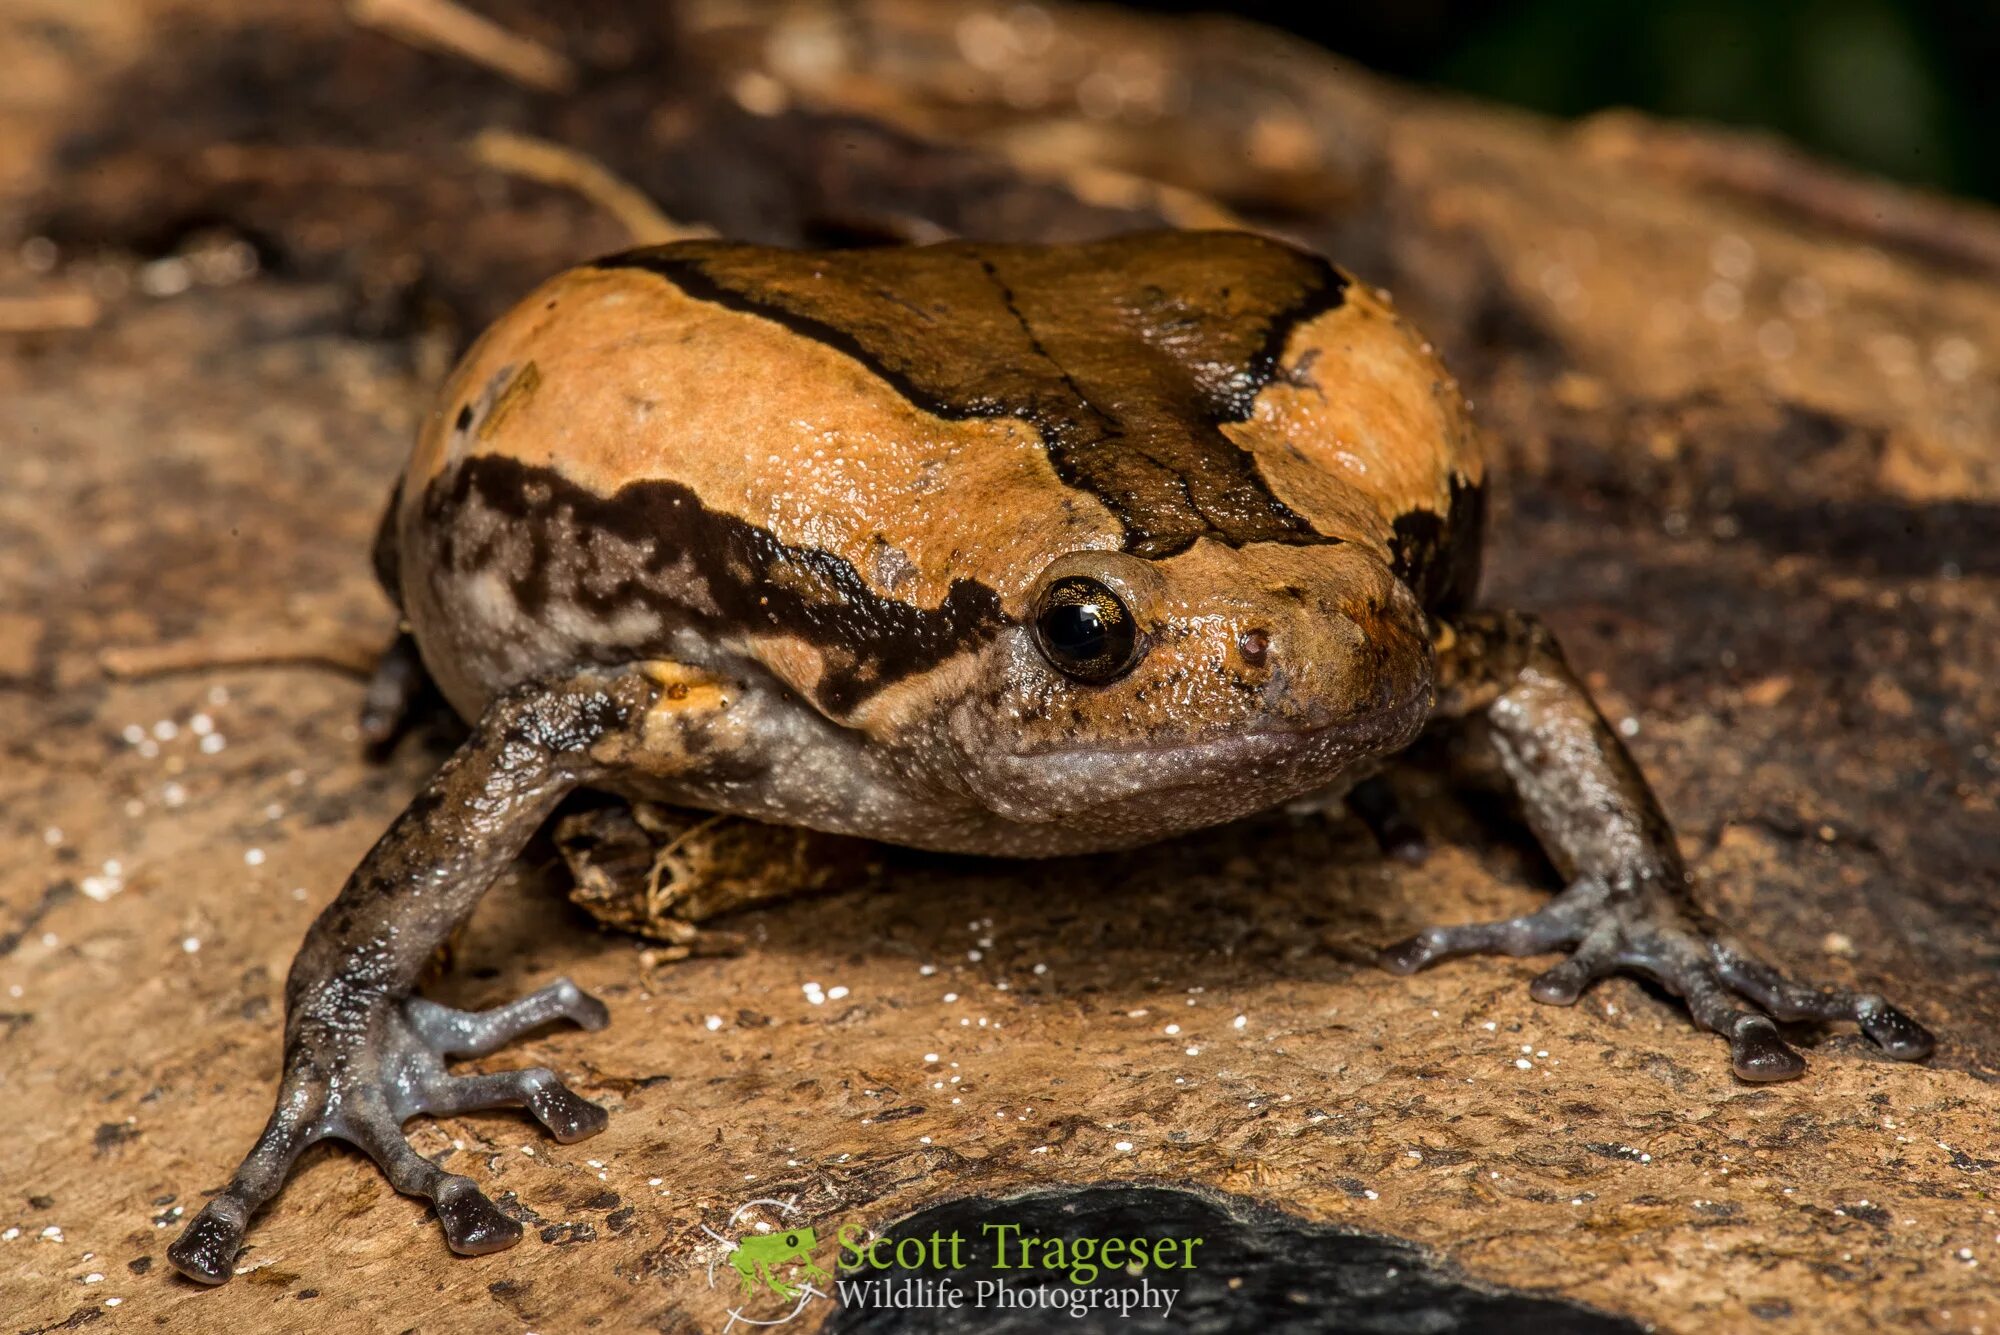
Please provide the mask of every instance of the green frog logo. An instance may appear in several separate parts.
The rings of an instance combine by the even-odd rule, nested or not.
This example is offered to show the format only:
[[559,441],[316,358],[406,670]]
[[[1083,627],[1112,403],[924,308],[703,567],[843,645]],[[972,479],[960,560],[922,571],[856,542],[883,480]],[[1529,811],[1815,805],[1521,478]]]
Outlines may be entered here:
[[[731,1332],[737,1325],[760,1326],[785,1325],[801,1314],[814,1299],[830,1297],[814,1283],[831,1278],[829,1272],[814,1262],[812,1254],[819,1242],[815,1228],[803,1225],[796,1197],[784,1200],[761,1198],[742,1203],[732,1212],[723,1231],[702,1227],[722,1248],[708,1266],[709,1285],[713,1290],[733,1269],[738,1289],[723,1333]],[[787,1304],[786,1308],[776,1308],[770,1299]]]
[[742,1292],[746,1295],[754,1293],[760,1283],[765,1290],[787,1300],[797,1297],[801,1289],[787,1283],[773,1273],[773,1266],[793,1264],[809,1279],[824,1279],[830,1277],[828,1272],[812,1262],[810,1253],[817,1244],[816,1231],[808,1227],[788,1231],[782,1234],[753,1235],[742,1239],[729,1254],[729,1262],[741,1278]]

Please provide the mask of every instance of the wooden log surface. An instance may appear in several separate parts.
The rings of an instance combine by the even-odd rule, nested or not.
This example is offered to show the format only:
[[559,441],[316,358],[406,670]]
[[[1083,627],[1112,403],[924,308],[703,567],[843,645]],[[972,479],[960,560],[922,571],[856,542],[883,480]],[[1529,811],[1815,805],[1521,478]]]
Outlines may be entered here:
[[[0,1325],[9,1330],[718,1329],[709,1227],[753,1193],[872,1225],[962,1193],[1138,1179],[1196,1184],[1426,1245],[1476,1279],[1560,1294],[1671,1329],[2000,1330],[2000,1145],[2000,225],[1981,209],[1851,177],[1773,144],[1619,114],[1570,125],[1393,86],[1324,53],[1230,21],[953,2],[478,5],[503,42],[387,4],[15,0],[0,25],[0,830]],[[1551,876],[1519,831],[1418,764],[1395,778],[1438,850],[1420,869],[1385,862],[1350,818],[1282,813],[1134,856],[1031,867],[895,856],[880,890],[762,907],[730,921],[744,953],[670,961],[569,906],[554,848],[536,846],[480,910],[432,995],[478,1006],[566,973],[611,1004],[609,1031],[548,1033],[489,1060],[549,1064],[614,1111],[602,1138],[562,1148],[506,1113],[419,1121],[413,1143],[516,1201],[538,1234],[502,1257],[452,1259],[426,1213],[351,1152],[316,1151],[254,1228],[235,1283],[209,1293],[170,1277],[163,1248],[262,1124],[279,1060],[280,983],[304,926],[449,745],[443,726],[376,766],[358,755],[354,670],[392,626],[366,562],[372,521],[441,371],[471,332],[542,274],[659,226],[792,243],[963,235],[1043,238],[1234,221],[1303,239],[1394,294],[1469,385],[1501,475],[1486,594],[1547,616],[1660,789],[1707,904],[1797,972],[1889,991],[1943,1036],[1928,1065],[1897,1067],[1844,1030],[1807,1036],[1812,1070],[1795,1085],[1747,1087],[1668,997],[1616,980],[1567,1011],[1529,1001],[1533,961],[1466,960],[1405,981],[1373,970],[1367,952],[1419,924],[1526,910]]]

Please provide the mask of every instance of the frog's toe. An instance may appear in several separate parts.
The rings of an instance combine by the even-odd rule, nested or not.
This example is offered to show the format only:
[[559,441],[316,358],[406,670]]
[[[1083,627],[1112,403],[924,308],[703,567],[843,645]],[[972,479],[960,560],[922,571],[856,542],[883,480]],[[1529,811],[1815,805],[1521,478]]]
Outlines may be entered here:
[[434,1202],[448,1244],[454,1252],[463,1255],[484,1255],[516,1245],[523,1234],[520,1223],[506,1215],[468,1179],[460,1177],[451,1180],[464,1186],[456,1191],[443,1192]]
[[245,1157],[227,1187],[213,1196],[168,1248],[168,1260],[184,1276],[205,1285],[220,1285],[230,1278],[250,1217],[282,1184],[293,1162],[306,1148],[327,1136],[321,1115],[326,1105],[322,1088],[315,1083],[288,1072],[286,1092],[250,1153]]
[[482,1255],[514,1246],[522,1236],[521,1224],[505,1215],[469,1178],[447,1172],[419,1154],[406,1142],[397,1119],[384,1108],[369,1108],[358,1112],[344,1127],[343,1135],[374,1159],[399,1192],[431,1199],[450,1248],[463,1255]]
[[169,1260],[179,1272],[188,1278],[207,1285],[218,1285],[230,1279],[235,1258],[241,1245],[248,1213],[232,1198],[219,1197],[206,1204],[168,1249]]
[[1817,988],[1796,983],[1732,943],[1718,940],[1709,947],[1719,973],[1733,988],[1747,995],[1780,1021],[1851,1021],[1888,1056],[1900,1061],[1917,1061],[1931,1055],[1936,1040],[1929,1030],[1879,995],[1834,988]]
[[603,1131],[609,1119],[604,1109],[573,1093],[547,1068],[531,1068],[523,1070],[456,1077],[440,1076],[422,1085],[416,1090],[415,1110],[444,1115],[510,1106],[525,1106],[560,1143],[574,1143]]
[[405,1002],[405,1014],[417,1035],[441,1055],[482,1056],[545,1024],[566,1019],[589,1031],[601,1030],[610,1020],[604,1004],[564,977],[524,997],[484,1011],[463,1011],[416,997]]
[[1470,954],[1502,954],[1518,956],[1544,953],[1575,944],[1582,934],[1577,916],[1564,896],[1559,896],[1534,913],[1502,920],[1452,926],[1432,926],[1379,952],[1378,964],[1394,973],[1408,975],[1443,960]]

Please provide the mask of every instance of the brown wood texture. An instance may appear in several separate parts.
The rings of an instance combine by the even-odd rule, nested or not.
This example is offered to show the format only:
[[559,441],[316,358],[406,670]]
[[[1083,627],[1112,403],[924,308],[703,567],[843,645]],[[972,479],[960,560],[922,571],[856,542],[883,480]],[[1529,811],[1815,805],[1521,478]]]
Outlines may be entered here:
[[[0,1329],[719,1330],[707,1234],[746,1196],[795,1194],[818,1215],[873,1224],[958,1193],[1141,1178],[1223,1188],[1428,1245],[1476,1277],[1564,1294],[1673,1329],[2000,1330],[2000,1147],[2000,225],[1980,210],[1853,179],[1768,145],[1621,115],[1572,126],[1392,87],[1338,59],[1224,20],[1144,20],[1109,10],[951,3],[479,5],[510,39],[486,55],[411,39],[406,6],[12,0],[0,22],[0,742]],[[743,953],[670,961],[569,905],[555,848],[538,845],[482,906],[432,995],[488,1005],[566,972],[611,1005],[606,1033],[549,1032],[489,1060],[551,1065],[614,1112],[602,1138],[562,1148],[506,1113],[418,1122],[413,1140],[541,1221],[515,1252],[465,1261],[355,1153],[315,1151],[251,1232],[239,1279],[207,1293],[171,1276],[163,1248],[262,1124],[279,1062],[280,982],[307,922],[449,744],[442,726],[374,766],[358,755],[354,669],[392,628],[366,558],[378,508],[447,361],[479,325],[547,272],[674,224],[777,243],[956,235],[1044,239],[1238,218],[1314,244],[1395,295],[1469,386],[1499,477],[1487,596],[1546,616],[1661,790],[1707,904],[1796,972],[1885,989],[1942,1035],[1928,1065],[1894,1066],[1848,1031],[1808,1036],[1811,1071],[1794,1085],[1746,1087],[1668,998],[1616,980],[1565,1011],[1528,1000],[1534,961],[1466,960],[1405,981],[1374,970],[1367,951],[1423,923],[1525,910],[1551,877],[1518,828],[1420,763],[1395,778],[1437,849],[1421,869],[1385,861],[1351,818],[1283,813],[1136,855],[1033,867],[893,855],[879,889],[760,907],[726,922]]]

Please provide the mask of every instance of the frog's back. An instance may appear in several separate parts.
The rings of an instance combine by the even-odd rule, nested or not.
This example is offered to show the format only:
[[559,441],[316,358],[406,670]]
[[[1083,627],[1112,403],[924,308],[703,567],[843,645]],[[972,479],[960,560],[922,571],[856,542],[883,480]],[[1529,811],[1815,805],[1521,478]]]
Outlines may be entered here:
[[756,658],[834,717],[853,715],[881,685],[943,665],[1014,615],[1048,561],[1069,550],[1113,548],[1168,562],[1198,543],[1367,543],[1435,610],[1464,601],[1476,580],[1482,468],[1456,386],[1379,299],[1316,257],[1245,233],[1161,233],[1073,247],[955,245],[816,253],[702,242],[632,252],[557,276],[486,333],[455,373],[406,473],[398,522],[402,592],[434,672],[462,709],[514,679],[596,657],[697,655],[703,645]]

